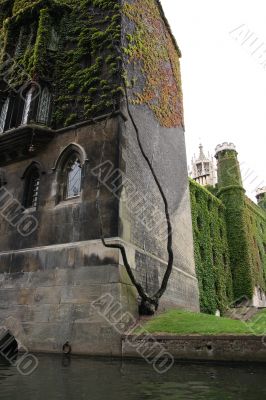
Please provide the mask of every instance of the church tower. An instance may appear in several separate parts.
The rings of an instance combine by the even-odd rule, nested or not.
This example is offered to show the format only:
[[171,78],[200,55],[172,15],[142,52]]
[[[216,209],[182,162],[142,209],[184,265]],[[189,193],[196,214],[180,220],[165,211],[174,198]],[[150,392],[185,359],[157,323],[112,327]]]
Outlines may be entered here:
[[[120,354],[120,335],[93,305],[102,296],[106,296],[115,303],[121,316],[128,312],[138,318],[139,296],[117,245],[125,249],[133,277],[150,297],[159,291],[172,253],[174,260],[171,277],[160,303],[160,309],[175,306],[198,311],[198,286],[195,273],[191,217],[188,188],[179,59],[181,55],[158,0],[90,0],[84,1],[64,0],[19,1],[5,0],[0,3],[1,48],[0,71],[0,207],[1,217],[0,240],[0,317],[19,341],[33,351],[60,351],[66,341],[70,342],[73,352],[91,354]],[[167,228],[165,201],[173,229],[171,239]],[[112,247],[103,246],[102,238]]]
[[200,144],[199,148],[200,152],[198,157],[194,156],[192,160],[192,166],[191,177],[198,183],[203,186],[212,186],[214,187],[217,182],[216,174],[216,170],[213,158],[208,153],[208,158],[204,153],[204,152],[202,144]]

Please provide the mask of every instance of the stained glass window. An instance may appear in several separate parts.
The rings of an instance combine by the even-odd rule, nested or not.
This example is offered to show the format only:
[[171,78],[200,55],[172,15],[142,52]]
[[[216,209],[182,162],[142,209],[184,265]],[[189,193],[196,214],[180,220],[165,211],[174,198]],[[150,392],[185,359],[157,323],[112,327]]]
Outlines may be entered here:
[[38,114],[37,119],[38,123],[42,124],[47,125],[49,121],[49,117],[51,100],[51,95],[48,89],[49,88],[44,88],[42,92],[41,97],[39,103],[38,110]]
[[76,197],[80,195],[81,187],[81,164],[79,159],[77,155],[73,155],[69,161],[68,162],[66,168],[66,176],[67,180],[66,185],[66,199]]
[[8,97],[5,101],[2,107],[0,117],[0,133],[3,133],[5,129],[5,126],[7,115],[8,110],[9,106],[10,98]]
[[26,125],[28,123],[30,112],[31,105],[33,92],[34,89],[32,87],[27,93],[24,101],[25,101],[24,105],[24,109],[22,119],[21,125]]

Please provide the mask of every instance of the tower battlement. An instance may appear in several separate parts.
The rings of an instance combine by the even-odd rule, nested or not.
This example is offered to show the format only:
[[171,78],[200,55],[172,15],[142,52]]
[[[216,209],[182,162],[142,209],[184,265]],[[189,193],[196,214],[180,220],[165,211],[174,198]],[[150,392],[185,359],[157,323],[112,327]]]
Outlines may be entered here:
[[217,157],[218,153],[222,152],[227,150],[236,151],[236,145],[235,147],[234,143],[228,142],[224,142],[224,143],[217,145],[215,149],[215,157]]

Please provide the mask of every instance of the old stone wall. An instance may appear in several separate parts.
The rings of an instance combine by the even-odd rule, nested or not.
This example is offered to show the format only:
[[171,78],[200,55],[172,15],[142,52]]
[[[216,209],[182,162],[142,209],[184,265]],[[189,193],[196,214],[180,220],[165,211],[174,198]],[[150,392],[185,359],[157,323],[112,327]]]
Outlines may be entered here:
[[[232,335],[220,336],[191,336],[155,335],[156,342],[151,338],[141,336],[136,336],[132,335],[123,337],[122,344],[122,353],[123,357],[135,357],[140,358],[144,355],[151,360],[156,353],[156,345],[157,347],[157,356],[160,349],[162,357],[167,355],[169,360],[173,357],[176,360],[218,361],[237,362],[241,361],[256,362],[266,362],[266,348],[263,337],[255,336],[236,336]],[[155,364],[156,359],[154,358]]]
[[[184,136],[182,129],[167,129],[159,126],[145,107],[132,108],[132,114],[139,129],[141,141],[145,151],[151,162],[168,200],[173,232],[174,270],[166,293],[161,302],[163,308],[168,305],[185,307],[194,310],[198,310],[198,285],[195,273],[190,202],[186,166],[186,158]],[[121,150],[121,167],[125,173],[122,200],[120,206],[120,236],[127,242],[131,243],[140,250],[137,261],[137,277],[149,294],[154,294],[160,287],[166,268],[168,259],[167,248],[167,231],[164,207],[158,188],[147,164],[140,151],[136,137],[136,133],[129,118],[122,131]]]
[[[119,121],[115,118],[107,121],[61,132],[57,130],[54,134],[54,138],[43,151],[28,159],[11,163],[2,168],[5,174],[6,183],[4,187],[19,203],[23,203],[23,195],[27,189],[25,180],[23,176],[28,167],[35,161],[39,166],[41,175],[38,206],[36,210],[30,210],[30,214],[38,220],[38,228],[33,234],[23,237],[7,222],[1,219],[0,232],[0,251],[5,251],[57,244],[75,242],[99,238],[99,226],[96,207],[97,184],[97,176],[92,175],[92,170],[100,164],[102,150],[104,145],[106,159],[111,160],[114,166],[118,164],[119,154]],[[65,200],[59,198],[59,182],[62,171],[59,163],[61,155],[72,145],[75,150],[80,151],[81,159],[83,158],[82,175],[82,188],[81,195],[77,198]],[[118,199],[102,186],[100,202],[104,211],[102,216],[106,237],[116,237],[118,232]]]
[[[104,157],[116,166],[118,162],[119,140],[119,117],[106,121],[56,132],[51,143],[33,158],[12,163],[3,167],[5,173],[6,183],[4,187],[18,202],[22,202],[25,185],[23,174],[33,161],[39,164],[41,173],[38,208],[24,211],[20,217],[30,212],[38,222],[38,229],[29,236],[22,236],[17,229],[1,216],[0,257],[0,319],[2,324],[10,329],[16,339],[33,351],[51,351],[60,352],[65,341],[69,340],[74,352],[88,354],[120,354],[120,336],[104,318],[92,307],[92,303],[103,295],[108,294],[121,305],[121,310],[129,311],[136,316],[138,312],[135,292],[125,272],[118,250],[106,250],[99,239],[99,221],[96,209],[96,197],[98,189],[97,176],[91,172],[99,166],[104,146]],[[58,196],[60,173],[60,156],[70,146],[80,151],[83,158],[81,197],[69,200],[60,200]],[[102,184],[99,199],[101,207],[102,221],[106,238],[117,237],[118,227],[118,199]]]
[[[122,38],[124,75],[126,96],[124,99],[123,110],[127,118],[122,134],[121,147],[121,168],[126,175],[122,190],[123,201],[120,205],[120,236],[127,242],[131,243],[140,249],[138,260],[138,278],[147,292],[152,295],[160,288],[168,261],[167,246],[168,236],[164,204],[158,186],[145,157],[146,156],[152,167],[167,200],[173,231],[174,272],[171,277],[167,291],[161,300],[161,306],[168,305],[184,307],[195,310],[199,310],[198,287],[194,262],[192,226],[189,196],[186,152],[184,134],[182,91],[179,59],[181,54],[168,26],[159,2],[155,0],[131,0],[122,2]],[[139,135],[139,143],[137,139],[137,130]]]
[[[43,247],[1,254],[1,266],[6,260],[6,265],[10,265],[10,270],[5,272],[1,267],[0,279],[0,311],[1,325],[7,327],[22,345],[35,352],[61,352],[63,344],[67,341],[71,344],[73,352],[79,354],[112,355],[120,355],[121,349],[120,332],[113,328],[114,321],[103,316],[99,309],[93,307],[93,303],[103,296],[108,296],[109,307],[116,305],[117,312],[116,316],[121,319],[121,313],[129,312],[137,316],[137,308],[135,298],[135,293],[122,266],[118,250],[106,250],[100,241],[89,241],[76,243]],[[19,268],[13,268],[9,262],[10,258],[22,261]]]

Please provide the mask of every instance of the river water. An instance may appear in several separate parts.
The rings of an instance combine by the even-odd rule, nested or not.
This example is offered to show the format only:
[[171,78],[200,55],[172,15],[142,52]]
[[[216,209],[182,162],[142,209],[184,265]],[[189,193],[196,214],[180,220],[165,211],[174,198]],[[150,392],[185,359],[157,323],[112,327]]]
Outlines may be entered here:
[[40,355],[38,359],[39,363],[37,369],[29,376],[22,376],[15,366],[11,366],[5,361],[0,361],[0,399],[9,400],[83,400],[143,400],[147,399],[158,400],[200,399],[227,400],[254,400],[266,398],[266,366],[259,366],[194,364],[188,363],[174,365],[167,373],[160,375],[154,371],[152,367],[143,361],[124,361],[108,359],[96,359],[77,357],[65,358],[58,356]]

